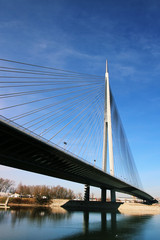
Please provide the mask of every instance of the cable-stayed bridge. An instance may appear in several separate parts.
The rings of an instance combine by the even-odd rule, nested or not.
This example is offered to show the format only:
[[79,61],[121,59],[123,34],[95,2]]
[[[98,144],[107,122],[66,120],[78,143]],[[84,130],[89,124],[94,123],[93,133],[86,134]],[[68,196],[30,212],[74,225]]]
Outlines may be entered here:
[[112,201],[115,201],[115,191],[131,194],[149,202],[154,202],[154,198],[142,190],[142,186],[140,180],[116,105],[112,92],[109,85],[109,78],[107,66],[105,77],[54,68],[4,59],[0,59],[0,112],[1,116],[0,127],[0,164],[52,176],[85,184],[86,188],[85,197],[87,201],[89,198],[89,185],[102,188],[102,200],[105,201],[107,189],[111,190]]

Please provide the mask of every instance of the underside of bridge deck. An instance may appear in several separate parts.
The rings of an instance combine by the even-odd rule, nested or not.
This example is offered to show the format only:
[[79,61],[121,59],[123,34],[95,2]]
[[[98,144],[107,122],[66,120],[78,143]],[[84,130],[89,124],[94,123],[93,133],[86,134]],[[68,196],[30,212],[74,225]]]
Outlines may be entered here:
[[102,189],[108,189],[120,192],[127,193],[145,200],[152,202],[154,202],[153,197],[146,193],[108,174],[86,162],[82,160],[70,153],[53,145],[46,142],[42,139],[37,136],[27,133],[18,127],[3,120],[0,120],[0,164],[20,169],[42,174],[63,179],[68,180],[101,188]]

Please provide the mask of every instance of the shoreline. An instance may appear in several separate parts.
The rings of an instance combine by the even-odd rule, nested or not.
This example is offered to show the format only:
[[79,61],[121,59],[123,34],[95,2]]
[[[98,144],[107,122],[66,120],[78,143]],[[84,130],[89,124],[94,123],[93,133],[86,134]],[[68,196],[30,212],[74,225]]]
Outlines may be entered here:
[[50,209],[57,208],[63,208],[70,211],[107,211],[118,212],[122,214],[129,215],[142,215],[146,214],[155,215],[160,214],[160,204],[146,205],[147,204],[137,203],[124,203],[118,202],[114,203],[110,202],[104,202],[92,201],[86,202],[77,200],[59,199],[53,199],[50,204],[34,204],[14,203],[8,203],[8,207],[35,207],[40,208],[38,207],[45,208],[52,208]]
[[128,215],[160,215],[160,204],[146,205],[147,204],[137,203],[125,203],[121,205],[118,210],[121,214]]
[[44,207],[42,208],[47,207],[45,208],[50,207],[50,205],[46,205],[34,204],[25,204],[21,203],[23,204],[10,203],[6,206],[11,207]]

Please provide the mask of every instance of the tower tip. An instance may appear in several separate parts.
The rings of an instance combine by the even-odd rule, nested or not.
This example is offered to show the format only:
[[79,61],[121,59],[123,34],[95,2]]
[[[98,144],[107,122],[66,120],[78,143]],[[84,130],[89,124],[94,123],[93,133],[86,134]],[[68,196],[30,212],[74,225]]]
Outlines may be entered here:
[[108,73],[108,62],[106,58],[106,73]]

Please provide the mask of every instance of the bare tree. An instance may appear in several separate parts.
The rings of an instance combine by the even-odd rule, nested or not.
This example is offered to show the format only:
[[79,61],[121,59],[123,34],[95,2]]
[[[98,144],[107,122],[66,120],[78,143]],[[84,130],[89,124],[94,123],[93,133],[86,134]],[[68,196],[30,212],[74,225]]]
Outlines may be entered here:
[[10,192],[11,189],[13,189],[14,183],[14,181],[7,179],[0,178],[0,192]]
[[83,198],[82,193],[78,193],[77,192],[76,197],[78,200],[83,200]]
[[52,187],[51,187],[44,185],[29,186],[23,185],[20,183],[15,191],[21,195],[31,195],[35,197],[39,196],[40,198],[44,196],[46,196],[48,199],[53,198],[71,199],[74,199],[75,197],[75,196],[74,192],[70,189],[65,188],[60,186],[60,185]]

